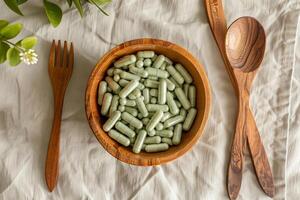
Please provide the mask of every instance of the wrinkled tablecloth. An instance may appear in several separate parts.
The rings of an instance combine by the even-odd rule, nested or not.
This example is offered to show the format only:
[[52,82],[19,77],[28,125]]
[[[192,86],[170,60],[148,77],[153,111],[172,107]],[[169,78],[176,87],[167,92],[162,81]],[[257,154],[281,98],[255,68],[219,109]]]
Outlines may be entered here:
[[[93,6],[85,5],[85,16],[81,19],[75,8],[69,9],[64,1],[60,1],[64,11],[62,23],[57,29],[49,26],[42,7],[42,0],[29,0],[22,8],[26,17],[19,17],[9,10],[1,0],[0,5],[0,18],[8,19],[12,22],[23,22],[25,29],[21,36],[35,35],[40,39],[36,49],[39,55],[38,65],[11,67],[7,64],[0,65],[0,200],[23,200],[27,199],[42,200],[62,199],[67,200],[85,200],[154,199],[173,200],[190,199],[219,200],[228,199],[226,188],[227,169],[237,109],[233,90],[208,24],[202,0],[115,0],[105,9],[110,13],[109,17],[104,16]],[[89,127],[85,114],[84,101],[87,79],[95,64],[104,53],[116,45],[125,41],[143,37],[150,37],[164,39],[180,45],[187,49],[203,64],[211,85],[212,95],[212,108],[210,117],[203,135],[196,145],[188,153],[171,163],[154,167],[137,167],[120,162],[108,154],[97,141]],[[226,17],[229,23],[241,16],[249,15],[257,18],[263,25],[267,34],[267,43],[265,57],[255,80],[251,95],[251,107],[269,159],[275,180],[276,192],[274,199],[300,199],[300,133],[300,23],[299,18],[300,0],[225,0],[224,5]],[[44,177],[45,160],[53,115],[53,97],[47,69],[49,50],[52,39],[73,41],[76,49],[74,72],[66,93],[61,132],[60,171],[58,185],[52,193],[48,192]],[[259,187],[248,151],[246,154],[242,185],[239,200],[269,199]]]

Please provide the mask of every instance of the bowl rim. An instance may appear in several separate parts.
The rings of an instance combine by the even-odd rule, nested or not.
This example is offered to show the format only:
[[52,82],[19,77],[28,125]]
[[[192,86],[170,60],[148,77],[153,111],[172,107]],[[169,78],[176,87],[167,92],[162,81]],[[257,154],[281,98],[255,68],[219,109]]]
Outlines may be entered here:
[[[151,38],[137,38],[139,39],[130,40],[122,43],[116,46],[105,53],[97,62],[89,76],[85,93],[85,106],[86,116],[90,127],[94,135],[103,148],[112,156],[117,159],[125,163],[138,166],[153,166],[163,164],[171,161],[176,159],[180,157],[192,148],[197,142],[203,133],[209,117],[211,108],[211,90],[208,78],[202,65],[189,51],[182,47],[178,45],[171,42],[159,39]],[[104,144],[100,137],[97,136],[95,127],[98,124],[90,119],[95,119],[93,112],[91,112],[90,98],[89,98],[92,87],[92,82],[100,67],[103,63],[111,54],[129,46],[142,45],[147,45],[164,46],[172,46],[172,50],[176,51],[178,54],[182,54],[182,51],[185,54],[184,57],[191,61],[191,62],[197,69],[203,83],[204,96],[206,103],[204,107],[203,117],[201,121],[201,124],[198,129],[194,141],[190,142],[192,145],[186,145],[186,147],[177,152],[175,156],[169,156],[165,158],[156,159],[156,162],[150,162],[146,161],[150,158],[145,158],[144,164],[141,164],[142,157],[139,161],[136,159],[124,159],[123,156],[116,156],[120,153],[115,150]],[[104,133],[101,126],[100,127]]]

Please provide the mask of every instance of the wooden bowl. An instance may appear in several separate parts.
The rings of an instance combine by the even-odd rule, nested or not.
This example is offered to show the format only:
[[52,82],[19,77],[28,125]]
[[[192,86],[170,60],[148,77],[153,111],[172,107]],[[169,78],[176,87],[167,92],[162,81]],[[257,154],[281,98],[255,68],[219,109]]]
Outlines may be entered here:
[[[211,102],[210,90],[209,83],[203,68],[200,64],[191,54],[181,47],[172,43],[166,41],[155,39],[138,39],[123,43],[117,46],[104,55],[98,63],[90,76],[86,92],[86,113],[90,126],[99,142],[111,155],[120,160],[129,164],[144,166],[158,165],[175,159],[187,152],[196,142],[202,134],[204,128],[208,118]],[[113,140],[103,131],[102,126],[104,122],[104,118],[100,117],[100,108],[97,103],[97,94],[99,82],[106,76],[106,70],[119,58],[125,55],[132,54],[141,50],[152,50],[157,53],[162,54],[168,57],[176,63],[181,63],[189,72],[193,78],[194,83],[196,87],[197,97],[197,114],[191,130],[183,134],[181,143],[176,146],[171,146],[166,152],[153,153],[149,153],[142,151],[138,154],[133,153],[130,147],[125,147]]]

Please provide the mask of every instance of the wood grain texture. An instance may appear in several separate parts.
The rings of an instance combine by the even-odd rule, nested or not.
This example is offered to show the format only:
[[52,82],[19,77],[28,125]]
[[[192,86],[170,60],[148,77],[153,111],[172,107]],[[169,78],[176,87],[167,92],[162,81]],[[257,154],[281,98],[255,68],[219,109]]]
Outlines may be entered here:
[[[209,83],[203,68],[195,58],[183,48],[169,42],[161,40],[145,38],[146,39],[139,39],[126,42],[117,46],[104,55],[95,67],[89,78],[86,94],[86,113],[91,129],[100,143],[111,155],[120,160],[129,164],[145,166],[159,165],[175,159],[182,155],[186,152],[195,144],[202,134],[209,114],[211,103],[211,99]],[[103,131],[102,126],[105,119],[100,116],[100,109],[97,103],[97,92],[100,81],[105,77],[107,69],[112,65],[112,63],[122,56],[134,53],[141,50],[152,50],[160,54],[164,54],[165,55],[175,62],[181,63],[189,72],[193,78],[197,91],[197,106],[198,112],[196,116],[195,121],[190,131],[184,135],[180,144],[176,146],[172,146],[168,151],[155,153],[142,152],[138,154],[133,153],[131,149],[118,144],[117,142],[113,140]]]
[[46,161],[45,175],[46,181],[49,191],[53,191],[57,183],[59,168],[60,131],[62,112],[64,99],[64,95],[73,70],[73,62],[74,58],[73,47],[72,42],[71,45],[70,50],[68,53],[67,44],[65,41],[64,46],[63,54],[61,57],[61,46],[59,40],[57,46],[54,41],[53,41],[50,51],[48,70],[49,75],[51,82],[53,90],[54,100],[54,115],[51,134],[50,137]]
[[[234,73],[238,84],[239,96],[239,118],[241,117],[244,122],[242,124],[237,123],[236,128],[236,132],[232,148],[231,157],[228,174],[228,191],[231,199],[236,199],[240,190],[242,167],[242,162],[233,162],[242,158],[236,151],[236,145],[244,145],[245,142],[238,141],[242,138],[248,138],[248,142],[253,162],[257,177],[261,186],[267,195],[272,196],[274,195],[274,189],[273,178],[266,154],[259,135],[254,119],[250,110],[249,103],[250,94],[252,83],[255,77],[257,70],[263,59],[265,48],[265,33],[263,27],[255,19],[248,17],[242,17],[235,21],[229,28],[226,37],[226,53],[231,64],[234,68]],[[240,137],[240,130],[244,133],[245,137]],[[239,150],[243,149],[242,146]]]

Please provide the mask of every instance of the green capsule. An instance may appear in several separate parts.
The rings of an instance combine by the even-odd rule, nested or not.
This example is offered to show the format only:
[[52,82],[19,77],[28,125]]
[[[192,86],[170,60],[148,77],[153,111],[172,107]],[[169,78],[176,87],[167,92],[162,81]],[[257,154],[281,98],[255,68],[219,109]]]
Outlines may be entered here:
[[108,133],[109,136],[116,141],[124,146],[129,146],[130,144],[130,140],[128,138],[117,131],[113,129],[111,129]]
[[173,78],[174,78],[176,82],[180,85],[182,85],[184,82],[184,80],[180,73],[171,65],[170,65],[166,67],[166,69],[172,77]]
[[138,134],[135,142],[133,146],[133,152],[136,153],[140,153],[140,152],[142,148],[142,146],[146,137],[147,133],[145,130],[140,130]]
[[195,107],[196,105],[196,89],[194,85],[191,85],[189,88],[189,93],[188,94],[189,100],[191,104],[192,107]]
[[163,137],[171,138],[173,135],[173,131],[165,129],[164,130],[156,131],[156,135]]
[[149,118],[143,118],[142,121],[143,124],[146,125],[147,125],[150,120]]
[[118,109],[119,101],[119,96],[118,95],[114,95],[112,99],[112,100],[109,112],[109,116],[111,116],[113,112],[117,110]]
[[119,74],[124,71],[120,69],[114,69],[113,73],[114,75]]
[[121,105],[125,106],[126,102],[127,104],[127,99],[125,98],[120,98],[119,103]]
[[136,106],[136,104],[135,100],[131,100],[127,99],[125,105],[125,106],[134,107]]
[[118,94],[121,88],[119,84],[114,81],[111,77],[107,76],[105,79],[105,80],[107,83],[109,87],[110,88],[111,88],[114,93]]
[[120,74],[120,76],[122,79],[131,80],[140,80],[140,77],[134,74],[124,71],[123,70]]
[[125,56],[121,58],[115,62],[114,61],[114,66],[117,68],[123,67],[124,66],[129,65],[136,62],[136,60],[137,60],[135,55],[127,55],[129,56]]
[[121,98],[125,98],[137,87],[139,82],[137,81],[139,80],[132,80],[120,91],[119,95]]
[[169,145],[165,143],[162,143],[158,144],[152,144],[146,145],[145,150],[145,151],[150,153],[151,152],[158,152],[165,151],[169,149]]
[[167,129],[173,131],[174,130],[174,126],[170,126],[172,127],[168,127]]
[[141,91],[138,89],[136,89],[133,91],[132,91],[131,95],[132,94],[137,97],[141,97]]
[[165,62],[161,65],[160,69],[164,71],[166,70],[167,63]]
[[114,69],[113,68],[109,68],[107,71],[107,75],[109,76],[113,76],[114,75],[113,71],[114,73]]
[[152,66],[155,68],[160,68],[162,64],[163,64],[165,60],[165,56],[161,55],[159,55],[155,60]]
[[138,60],[136,63],[136,67],[138,68],[142,68],[144,64],[143,60]]
[[157,56],[156,53],[151,59],[152,63],[153,62],[156,60]]
[[119,82],[118,82],[121,87],[125,87],[129,82],[129,81],[124,79],[120,79]]
[[113,80],[116,82],[119,82],[120,78],[121,77],[117,74],[113,76]]
[[176,88],[175,91],[175,93],[178,99],[184,108],[184,109],[188,110],[191,106],[191,105],[188,99],[185,95],[183,90],[180,88]]
[[148,77],[148,72],[143,69],[144,68],[140,68],[133,66],[129,66],[129,71],[134,74],[141,77],[145,78]]
[[112,99],[112,94],[110,93],[105,93],[103,99],[101,110],[101,114],[105,116],[108,114]]
[[130,114],[135,117],[139,116],[138,115],[138,110],[136,108],[125,106],[124,111],[128,112]]
[[175,116],[171,118],[170,118],[164,122],[164,127],[167,128],[175,125],[184,121],[184,120],[183,116],[179,115],[177,115]]
[[149,131],[150,131],[154,129],[155,127],[160,121],[163,115],[163,111],[161,110],[157,110],[153,116],[152,117],[148,124],[147,123],[146,130]]
[[197,113],[197,110],[195,108],[191,108],[188,112],[185,120],[183,124],[183,129],[184,131],[188,131],[191,127],[193,123]]
[[157,97],[158,95],[158,89],[156,89],[152,88],[151,90],[150,88],[150,95],[154,97]]
[[171,81],[168,79],[166,79],[167,85],[168,90],[173,91],[175,88],[175,84]]
[[114,111],[111,116],[112,117],[109,117],[107,121],[104,123],[103,128],[104,131],[107,132],[112,129],[116,122],[120,119],[121,115],[121,112],[119,111]]
[[172,76],[171,78],[168,79],[175,85],[175,89],[177,87],[181,87]]
[[118,109],[120,112],[124,112],[125,110],[125,106],[121,105],[120,106],[119,104]]
[[153,137],[151,136],[155,136],[156,132],[154,129],[150,131],[147,131],[148,136]]
[[169,92],[167,92],[167,103],[169,107],[170,111],[170,113],[174,114],[172,115],[177,115],[179,113],[179,109],[176,104],[176,103],[173,98],[173,95]]
[[184,84],[183,86],[183,90],[186,97],[188,97],[189,88],[189,84]]
[[167,57],[165,57],[165,61],[168,65],[172,65],[174,63]]
[[161,141],[161,137],[159,136],[153,136],[151,137],[146,137],[145,141],[144,139],[144,144],[159,144]]
[[158,104],[166,104],[167,90],[167,83],[165,79],[160,79],[159,83],[158,94]]
[[171,146],[172,144],[173,146],[172,139],[168,138],[162,138],[161,141],[162,143],[166,143]]
[[155,76],[148,76],[147,78],[151,80],[159,81],[158,80],[159,78]]
[[132,94],[129,94],[128,97],[130,100],[135,100],[136,98],[136,96]]
[[148,104],[150,100],[150,93],[148,88],[144,88],[146,89],[143,89],[143,93],[144,101],[145,104]]
[[143,127],[143,123],[138,119],[136,118],[132,115],[127,112],[123,112],[121,115],[122,119],[124,120],[133,126],[138,129],[141,129]]
[[130,129],[128,126],[123,123],[119,121],[117,123],[116,121],[115,128],[122,133],[130,138],[134,138],[136,134],[134,130]]
[[145,70],[148,72],[149,76],[154,76],[160,78],[167,78],[169,77],[169,73],[166,71],[159,69],[151,67],[147,67]]
[[152,104],[156,104],[157,102],[157,98],[153,97],[150,99],[150,103]]
[[141,97],[137,97],[136,100],[136,104],[138,109],[142,115],[143,117],[147,117],[148,115],[148,111],[144,103],[144,102]]
[[163,130],[164,127],[162,123],[158,123],[155,128],[157,131]]
[[152,62],[151,59],[148,58],[143,61],[144,62],[144,66],[148,67],[151,66]]
[[141,120],[143,119],[143,115],[140,113],[138,113],[137,118]]
[[178,124],[175,126],[174,133],[172,138],[172,142],[174,145],[178,145],[181,141],[182,133],[182,124]]
[[154,51],[139,51],[137,54],[138,57],[141,58],[153,58],[155,54]]
[[176,64],[175,66],[176,70],[180,73],[183,78],[185,82],[189,84],[192,83],[193,80],[189,73],[188,73],[184,67],[180,64]]
[[105,81],[101,81],[98,88],[98,104],[101,106],[102,105],[103,97],[107,90],[107,83]]
[[133,145],[136,139],[136,136],[135,136],[131,138],[129,137],[130,142],[130,146],[134,146]]
[[164,122],[171,117],[172,117],[172,114],[169,112],[164,112],[164,114],[161,120],[161,122]]
[[178,108],[181,108],[183,106],[181,104],[178,100],[174,100]]
[[147,104],[146,107],[149,112],[154,112],[158,110],[160,110],[164,112],[166,112],[170,109],[169,108],[167,105],[153,104]]
[[158,88],[159,84],[159,82],[158,81],[150,80],[151,79],[146,79],[144,82],[145,87],[152,88]]
[[186,117],[187,111],[183,108],[181,108],[180,111],[180,115],[184,117],[185,119]]

